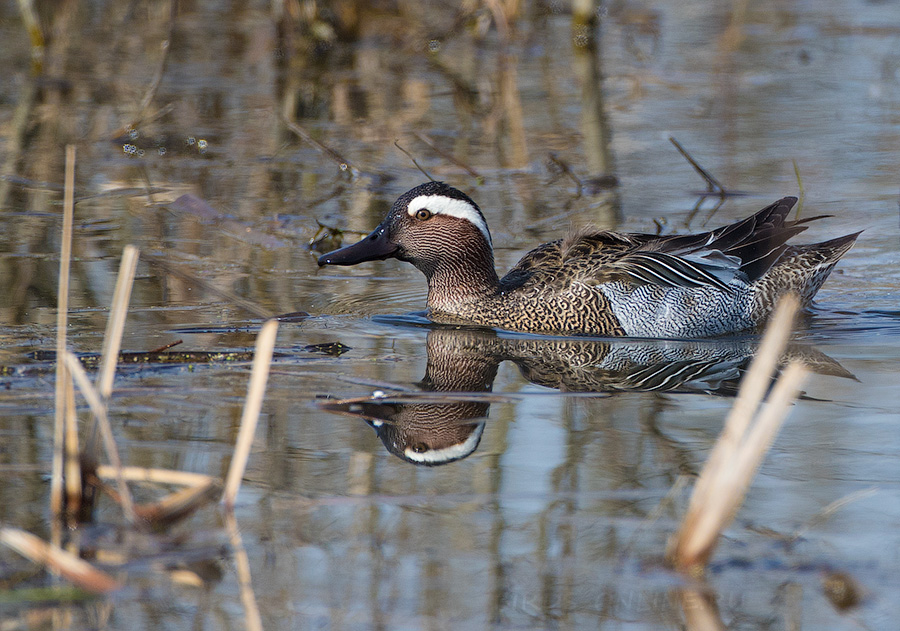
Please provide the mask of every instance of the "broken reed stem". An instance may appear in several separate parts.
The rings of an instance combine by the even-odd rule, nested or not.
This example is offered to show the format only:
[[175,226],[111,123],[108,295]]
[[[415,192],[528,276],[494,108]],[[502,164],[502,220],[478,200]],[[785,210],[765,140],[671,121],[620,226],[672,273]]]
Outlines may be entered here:
[[[787,296],[782,298],[751,364],[741,383],[736,399],[725,422],[724,429],[708,458],[704,469],[721,470],[733,455],[769,385],[771,376],[786,345],[790,335],[793,319],[799,304],[794,296]],[[715,477],[701,475],[696,484],[692,496],[691,505],[701,502],[707,495],[710,487],[715,481]],[[689,506],[688,515],[692,511]]]
[[223,501],[227,509],[233,509],[249,456],[261,408],[278,328],[278,321],[273,319],[266,322],[258,334],[250,380],[235,450],[226,479]]
[[[66,154],[63,216],[58,291],[57,322],[57,341],[56,348],[57,358],[61,358],[66,349],[68,296],[74,204],[75,145],[67,145]],[[54,443],[51,484],[51,514],[57,519],[61,516],[63,507],[63,483],[65,424],[65,383],[68,378],[65,364],[58,359],[56,365],[55,403]]]
[[0,533],[0,542],[32,561],[62,576],[80,588],[98,594],[106,594],[122,586],[108,574],[94,567],[89,563],[55,545],[50,544],[31,534],[21,530],[12,528],[1,528]]
[[262,623],[252,584],[249,560],[243,545],[236,519],[232,511],[226,511],[225,520],[235,561],[240,588],[241,599],[245,610],[246,625],[247,631],[263,631]]
[[124,249],[113,297],[109,318],[107,324],[102,351],[102,358],[96,384],[102,398],[107,401],[111,394],[121,343],[122,336],[139,256],[139,250],[131,245],[127,245]]
[[107,415],[106,405],[93,385],[84,369],[75,355],[67,351],[64,354],[64,360],[96,419],[110,463],[117,471],[117,480],[123,511],[128,522],[135,526],[139,524],[134,508],[134,504],[129,490],[122,473],[122,467],[112,430]]
[[[138,517],[154,528],[172,524],[191,514],[205,504],[217,501],[221,498],[222,486],[220,479],[207,475],[180,471],[137,467],[121,467],[121,474],[124,479],[133,482],[138,482],[181,486],[181,489],[171,492],[159,501],[135,506],[135,511]],[[110,479],[118,477],[120,471],[109,465],[99,465],[96,470],[96,476],[101,479]],[[119,494],[105,486],[106,492],[115,498]]]
[[[124,249],[117,279],[103,343],[100,367],[95,383],[105,407],[111,396],[129,302],[139,255],[138,249],[128,244]],[[92,416],[87,432],[87,439],[83,459],[88,466],[95,466],[98,461],[99,440],[96,417]]]
[[670,547],[670,557],[678,569],[695,573],[702,571],[714,549],[720,534],[734,517],[764,456],[772,444],[791,405],[796,398],[808,371],[800,362],[791,362],[778,379],[769,396],[767,403],[763,403],[767,388],[790,334],[794,314],[799,306],[795,297],[782,299],[768,328],[756,357],[744,379],[725,426],[695,486],[687,511],[680,528]]

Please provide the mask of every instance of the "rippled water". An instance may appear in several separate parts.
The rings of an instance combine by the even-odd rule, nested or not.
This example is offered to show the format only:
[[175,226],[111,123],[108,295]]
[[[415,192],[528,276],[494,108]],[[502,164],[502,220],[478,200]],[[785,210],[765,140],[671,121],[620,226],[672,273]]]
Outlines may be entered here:
[[[614,3],[603,9],[599,52],[573,48],[570,16],[556,4],[525,3],[506,47],[483,7],[466,16],[439,3],[363,7],[356,23],[348,2],[318,12],[288,2],[279,18],[269,2],[228,7],[199,2],[182,5],[170,24],[168,2],[65,4],[44,10],[49,38],[41,80],[30,78],[28,41],[14,6],[0,8],[0,54],[10,72],[0,87],[0,185],[0,366],[0,520],[46,537],[53,416],[53,365],[29,354],[54,349],[63,146],[72,141],[79,150],[69,345],[79,352],[99,352],[122,247],[130,242],[143,250],[123,348],[145,352],[180,339],[179,350],[251,349],[260,320],[230,299],[148,263],[153,257],[276,314],[306,310],[312,317],[281,325],[263,415],[237,511],[265,628],[581,627],[694,628],[683,579],[667,570],[662,555],[687,501],[685,490],[665,499],[680,478],[698,473],[719,432],[754,338],[699,344],[563,340],[432,327],[413,314],[424,308],[425,281],[412,267],[395,261],[319,270],[307,245],[323,223],[353,239],[375,226],[396,196],[425,179],[394,141],[428,172],[470,192],[487,215],[502,272],[532,247],[584,222],[642,232],[685,232],[729,223],[784,195],[804,193],[802,215],[829,214],[796,240],[805,243],[866,229],[819,295],[819,305],[791,348],[818,365],[756,479],[745,503],[714,557],[705,589],[728,628],[892,628],[899,616],[900,392],[900,236],[896,175],[900,169],[900,26],[892,3],[839,2],[726,6],[701,2]],[[126,537],[119,511],[108,501],[80,535],[84,548],[124,551],[124,591],[76,605],[1,603],[0,612],[26,629],[28,616],[71,614],[70,628],[217,628],[241,623],[238,583],[217,510],[208,507],[168,534]],[[241,364],[123,367],[111,411],[124,461],[223,476],[231,457],[249,370]],[[667,140],[674,135],[725,187],[745,194],[692,213],[702,181]],[[447,465],[423,468],[409,463],[427,442],[452,435],[468,445]],[[823,584],[838,571],[852,577],[864,594],[860,604],[843,613],[830,604]],[[48,583],[31,565],[3,549],[0,578],[6,588]],[[351,170],[284,128],[281,113],[351,163]],[[615,191],[578,189],[559,164],[584,181],[610,171],[621,183]],[[204,588],[180,585],[162,568],[189,567],[204,576]],[[375,391],[388,397],[363,416],[347,402]],[[210,204],[212,215],[172,202],[187,192]],[[350,349],[334,356],[310,346],[337,342]],[[438,393],[463,389],[448,409]]]

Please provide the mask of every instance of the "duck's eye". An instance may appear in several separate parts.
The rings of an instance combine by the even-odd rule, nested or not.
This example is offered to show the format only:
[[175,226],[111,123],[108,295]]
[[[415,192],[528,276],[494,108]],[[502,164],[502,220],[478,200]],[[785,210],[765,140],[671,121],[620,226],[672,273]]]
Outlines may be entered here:
[[433,215],[431,211],[425,208],[418,210],[415,214],[415,216],[418,220],[423,221],[430,219]]
[[[425,443],[415,443],[411,448],[414,453],[418,453],[420,454],[429,451],[429,446]],[[429,215],[430,217],[430,212]]]

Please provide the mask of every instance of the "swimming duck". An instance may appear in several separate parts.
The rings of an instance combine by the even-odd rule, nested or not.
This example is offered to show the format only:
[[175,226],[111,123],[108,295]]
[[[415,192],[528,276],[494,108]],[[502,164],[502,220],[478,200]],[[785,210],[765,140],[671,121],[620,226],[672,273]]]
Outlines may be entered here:
[[525,332],[586,335],[682,338],[708,337],[753,329],[765,323],[782,293],[795,292],[804,306],[809,304],[839,259],[851,248],[859,232],[816,244],[790,246],[785,243],[820,216],[793,222],[785,218],[797,199],[785,196],[742,221],[701,234],[670,236],[582,230],[538,247],[525,255],[501,280],[495,272],[491,236],[484,215],[475,202],[464,193],[442,182],[427,182],[401,195],[379,226],[362,241],[320,256],[318,265],[350,265],[393,257],[411,263],[425,274],[428,284],[428,317],[439,322],[465,323]]

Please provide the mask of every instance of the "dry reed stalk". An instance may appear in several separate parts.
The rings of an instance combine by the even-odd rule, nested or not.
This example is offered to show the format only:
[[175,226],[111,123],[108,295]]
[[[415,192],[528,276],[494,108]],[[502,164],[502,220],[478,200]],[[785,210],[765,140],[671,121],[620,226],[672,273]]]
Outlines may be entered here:
[[28,31],[31,42],[32,64],[32,71],[35,76],[39,76],[43,69],[42,65],[45,46],[45,40],[37,14],[35,10],[33,0],[19,0],[18,3],[22,20]]
[[204,505],[219,499],[222,491],[222,485],[218,480],[210,479],[205,485],[184,488],[169,494],[160,500],[149,504],[138,505],[135,510],[140,517],[153,527],[165,526],[175,523],[192,514]]
[[[186,486],[198,486],[205,485],[212,481],[217,481],[214,477],[203,474],[163,469],[137,467],[133,466],[122,466],[121,471],[122,476],[129,481]],[[96,471],[97,476],[102,479],[117,479],[118,471],[110,465],[99,465]]]
[[268,320],[261,329],[257,339],[250,381],[233,458],[226,479],[223,501],[227,509],[233,509],[249,456],[261,408],[278,328],[278,320]]
[[[134,467],[122,467],[121,472],[123,478],[132,481],[179,485],[187,487],[169,494],[157,502],[135,506],[135,513],[153,527],[157,527],[173,523],[187,516],[205,504],[220,497],[222,483],[216,478],[206,475],[180,471]],[[116,469],[108,465],[97,466],[96,474],[100,478],[116,478],[118,473]]]
[[[103,343],[100,367],[95,384],[99,392],[101,399],[106,407],[112,393],[112,389],[121,346],[121,342],[135,273],[139,255],[138,249],[128,244],[124,249],[117,279]],[[98,461],[97,453],[99,445],[96,416],[92,416],[87,432],[87,438],[83,460],[90,466],[95,466]]]
[[249,559],[243,546],[237,522],[232,511],[228,510],[225,514],[225,520],[235,560],[237,574],[240,587],[241,599],[244,606],[246,618],[246,630],[251,631],[262,631],[263,628],[259,611],[252,585]]
[[54,443],[51,484],[51,512],[55,518],[61,517],[63,506],[63,487],[66,397],[65,384],[68,378],[65,364],[59,360],[66,351],[68,297],[74,203],[75,145],[67,145],[66,153],[64,198],[58,291],[57,323],[55,407]]
[[101,397],[93,385],[84,369],[75,355],[67,351],[64,354],[64,360],[96,419],[103,439],[107,455],[113,468],[115,469],[123,511],[127,520],[133,525],[139,524],[131,495],[122,473],[122,467],[112,430],[107,415],[106,407]]
[[767,330],[759,350],[743,382],[724,429],[697,482],[680,529],[670,546],[669,555],[678,570],[700,573],[714,550],[720,533],[733,519],[765,454],[768,450],[799,391],[808,371],[800,362],[791,362],[782,373],[771,392],[767,403],[763,406],[766,390],[788,340],[794,315],[798,307],[797,299],[791,298],[782,300]]
[[122,336],[140,250],[131,245],[127,245],[124,249],[113,297],[110,313],[104,338],[100,368],[96,382],[100,395],[104,400],[108,400],[111,394],[121,343]]
[[0,532],[0,542],[32,561],[62,576],[80,588],[98,594],[106,594],[122,586],[114,578],[83,560],[57,546],[52,545],[29,533],[18,529],[2,528]]

